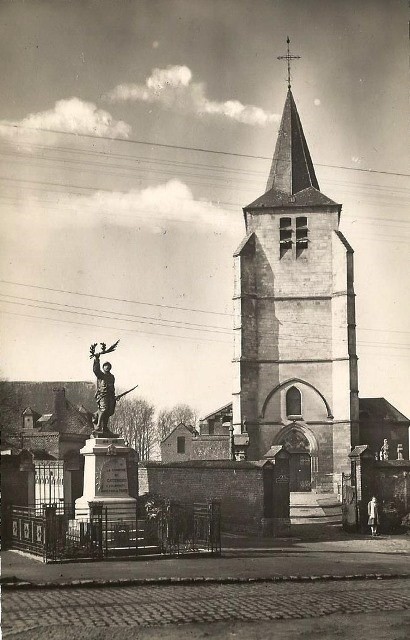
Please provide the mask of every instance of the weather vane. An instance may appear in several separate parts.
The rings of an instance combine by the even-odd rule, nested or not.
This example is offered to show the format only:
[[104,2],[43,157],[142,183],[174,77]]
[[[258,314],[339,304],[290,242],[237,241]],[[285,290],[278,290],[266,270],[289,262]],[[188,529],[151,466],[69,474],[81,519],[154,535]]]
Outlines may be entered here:
[[288,89],[291,89],[291,70],[290,66],[291,60],[301,59],[299,58],[302,56],[295,55],[291,55],[290,50],[290,40],[288,35],[287,40],[287,54],[283,56],[278,56],[277,59],[280,60],[286,60],[287,62],[288,74],[287,80],[288,84]]

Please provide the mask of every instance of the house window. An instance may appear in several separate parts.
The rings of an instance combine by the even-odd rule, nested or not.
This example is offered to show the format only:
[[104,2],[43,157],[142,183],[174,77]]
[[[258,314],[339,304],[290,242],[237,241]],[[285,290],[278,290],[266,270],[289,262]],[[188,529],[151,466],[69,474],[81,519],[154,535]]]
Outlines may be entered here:
[[289,417],[298,416],[299,418],[302,414],[301,400],[302,400],[301,396],[301,392],[296,387],[292,386],[288,390],[286,394],[286,415]]
[[177,439],[177,453],[182,454],[186,453],[185,452],[185,437],[183,436],[178,436]]
[[306,217],[303,216],[296,218],[296,257],[299,257],[308,246],[308,221]]
[[293,232],[292,227],[292,222],[290,217],[284,217],[280,219],[280,257],[282,258],[288,250],[292,248],[292,236]]

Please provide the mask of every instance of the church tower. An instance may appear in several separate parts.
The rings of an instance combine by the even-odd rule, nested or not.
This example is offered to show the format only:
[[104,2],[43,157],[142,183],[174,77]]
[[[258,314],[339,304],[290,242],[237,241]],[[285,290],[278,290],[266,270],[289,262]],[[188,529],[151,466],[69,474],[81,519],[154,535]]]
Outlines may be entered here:
[[342,472],[349,472],[348,454],[358,441],[358,383],[355,326],[355,301],[353,271],[353,250],[339,229],[341,206],[321,193],[289,81],[289,86],[270,172],[265,193],[243,209],[246,229],[246,236],[235,253],[235,281],[234,302],[235,330],[233,416],[234,434],[249,434],[248,459],[259,460],[275,445],[285,445],[290,453],[290,491],[336,492]]

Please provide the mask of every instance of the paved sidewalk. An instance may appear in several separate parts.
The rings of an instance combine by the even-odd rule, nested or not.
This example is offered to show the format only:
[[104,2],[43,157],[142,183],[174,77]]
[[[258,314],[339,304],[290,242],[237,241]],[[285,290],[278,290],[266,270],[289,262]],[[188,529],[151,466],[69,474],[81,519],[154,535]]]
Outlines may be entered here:
[[221,557],[197,557],[159,558],[115,561],[44,564],[39,560],[10,551],[2,553],[2,581],[9,584],[24,582],[35,585],[64,585],[86,581],[96,585],[128,582],[135,583],[145,581],[151,583],[171,581],[193,581],[210,580],[220,582],[226,581],[265,580],[321,577],[325,579],[348,577],[373,577],[377,575],[410,577],[410,536],[387,536],[375,539],[364,537],[349,537],[341,535],[339,539],[324,541],[305,541],[294,539],[246,540],[233,536],[225,539],[225,545]]

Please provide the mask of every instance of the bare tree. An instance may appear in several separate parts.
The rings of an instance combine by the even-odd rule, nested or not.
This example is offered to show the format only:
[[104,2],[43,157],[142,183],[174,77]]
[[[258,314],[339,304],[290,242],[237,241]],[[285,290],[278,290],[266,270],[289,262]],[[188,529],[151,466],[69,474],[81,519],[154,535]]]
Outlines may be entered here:
[[180,423],[196,428],[198,420],[198,414],[195,409],[186,404],[179,404],[170,409],[163,409],[159,412],[157,420],[157,428],[159,440],[161,441]]
[[12,383],[4,379],[0,379],[0,428],[3,444],[8,444],[8,436],[16,436],[21,428],[21,412],[25,407],[21,407],[21,398],[19,398]]
[[136,398],[132,399],[124,398],[118,402],[115,413],[111,420],[110,428],[116,433],[122,436],[138,453],[141,460],[147,460],[152,456],[157,442],[157,433],[154,419],[155,407],[143,398]]

